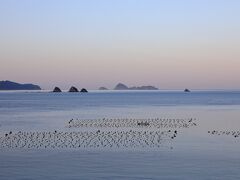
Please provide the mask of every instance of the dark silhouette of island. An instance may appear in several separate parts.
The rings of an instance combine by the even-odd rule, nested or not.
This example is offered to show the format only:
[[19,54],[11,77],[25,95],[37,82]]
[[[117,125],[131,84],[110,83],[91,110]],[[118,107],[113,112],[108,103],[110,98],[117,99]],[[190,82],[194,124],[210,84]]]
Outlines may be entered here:
[[72,86],[69,90],[69,92],[79,92],[79,91],[76,87]]
[[136,86],[132,87],[129,87],[122,83],[120,83],[116,85],[114,89],[115,90],[157,90],[159,89],[153,86],[146,86],[134,87]]
[[62,92],[60,88],[59,87],[55,87],[53,91],[54,92]]
[[41,90],[40,86],[32,84],[22,84],[6,80],[7,81],[0,81],[0,90]]
[[84,88],[82,88],[80,92],[87,93],[88,91]]
[[99,90],[108,90],[108,88],[104,87],[100,87]]
[[184,92],[192,92],[188,89],[185,89]]

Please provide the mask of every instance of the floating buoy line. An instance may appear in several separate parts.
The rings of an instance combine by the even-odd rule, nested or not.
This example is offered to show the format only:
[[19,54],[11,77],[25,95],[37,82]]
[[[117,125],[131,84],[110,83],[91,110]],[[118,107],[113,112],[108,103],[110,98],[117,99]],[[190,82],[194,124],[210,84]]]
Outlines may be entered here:
[[173,119],[157,118],[141,119],[133,118],[113,119],[104,118],[95,120],[87,119],[72,119],[66,122],[66,131],[59,130],[49,131],[19,131],[15,132],[11,131],[4,134],[0,134],[0,149],[4,149],[8,148],[13,149],[17,149],[22,148],[27,149],[72,148],[78,148],[83,149],[90,148],[125,148],[129,149],[138,148],[158,148],[163,147],[166,142],[171,142],[176,138],[180,130],[184,128],[189,128],[197,125],[195,121],[197,120],[192,118],[184,119]]

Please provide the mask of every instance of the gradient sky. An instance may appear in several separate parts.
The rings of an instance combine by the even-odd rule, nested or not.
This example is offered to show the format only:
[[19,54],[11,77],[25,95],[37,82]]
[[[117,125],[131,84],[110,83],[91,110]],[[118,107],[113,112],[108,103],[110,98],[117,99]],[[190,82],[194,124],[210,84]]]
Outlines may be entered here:
[[39,84],[42,88],[51,89],[56,86],[66,89],[73,85],[79,88],[85,87],[89,89],[96,89],[102,85],[112,89],[119,81],[132,86],[145,85],[153,85],[163,89],[182,89],[186,87],[193,89],[240,89],[240,0],[234,0],[114,0],[64,0],[0,0],[0,80],[10,80],[23,83],[28,82]]

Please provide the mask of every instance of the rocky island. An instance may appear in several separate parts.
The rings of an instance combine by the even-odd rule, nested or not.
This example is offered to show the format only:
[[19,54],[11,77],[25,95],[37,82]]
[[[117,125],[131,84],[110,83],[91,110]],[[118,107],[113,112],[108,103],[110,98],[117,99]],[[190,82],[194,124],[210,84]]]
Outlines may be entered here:
[[55,87],[53,91],[54,92],[62,92],[60,88],[59,87]]
[[184,92],[192,92],[188,89],[185,89]]
[[69,90],[69,92],[79,92],[79,91],[76,87],[72,86]]
[[22,84],[6,80],[7,81],[0,81],[0,90],[41,90],[40,86],[32,84]]
[[82,88],[80,92],[85,93],[89,92],[84,88]]
[[114,89],[115,90],[157,90],[159,89],[153,86],[143,86],[135,87],[137,86],[131,87],[129,87],[122,83],[120,83],[116,85]]

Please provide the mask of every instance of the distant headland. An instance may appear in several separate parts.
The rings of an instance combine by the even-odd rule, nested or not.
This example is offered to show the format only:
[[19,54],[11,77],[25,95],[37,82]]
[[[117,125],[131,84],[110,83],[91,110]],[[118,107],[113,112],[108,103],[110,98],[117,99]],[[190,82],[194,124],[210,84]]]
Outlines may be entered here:
[[6,80],[7,81],[0,81],[0,90],[41,90],[40,86],[32,84],[22,84]]
[[131,87],[129,87],[122,83],[118,83],[115,87],[114,90],[157,90],[159,89],[153,86],[143,86],[135,87],[137,86]]

